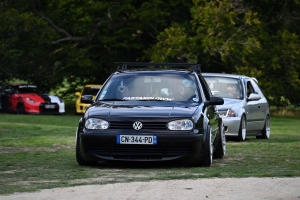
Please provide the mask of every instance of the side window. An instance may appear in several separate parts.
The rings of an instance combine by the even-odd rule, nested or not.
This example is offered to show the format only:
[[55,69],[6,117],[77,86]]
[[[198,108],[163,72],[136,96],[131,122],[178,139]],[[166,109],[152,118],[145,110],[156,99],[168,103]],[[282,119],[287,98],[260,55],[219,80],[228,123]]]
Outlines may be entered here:
[[253,86],[252,87],[251,81],[248,80],[246,86],[247,84],[246,93],[247,91],[247,96],[248,98],[251,93],[256,93]]
[[261,90],[256,81],[251,80],[251,83],[255,91],[255,93],[256,93],[263,97],[264,96]]

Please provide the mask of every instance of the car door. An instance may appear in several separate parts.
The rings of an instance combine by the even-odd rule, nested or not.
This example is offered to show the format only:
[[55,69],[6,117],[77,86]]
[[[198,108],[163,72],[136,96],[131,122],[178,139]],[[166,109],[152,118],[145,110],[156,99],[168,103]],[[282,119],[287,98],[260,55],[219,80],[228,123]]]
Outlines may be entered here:
[[254,81],[250,78],[248,79],[246,79],[245,85],[246,85],[247,105],[248,109],[247,110],[247,131],[260,130],[263,128],[264,118],[264,117],[261,111],[263,102],[263,99],[261,98],[257,100],[248,100],[249,97],[251,93],[258,94],[260,93],[257,91],[257,87],[254,87]]
[[[217,108],[217,106],[211,105],[207,107],[206,117],[208,118],[211,127],[213,138],[215,138],[217,133],[218,133],[219,129],[219,116]],[[211,91],[205,80],[202,76],[198,76],[201,84],[202,84],[203,89],[203,93],[206,99],[210,99],[210,98],[212,95]]]
[[259,94],[261,98],[258,100],[257,105],[258,103],[256,117],[257,120],[254,129],[257,130],[262,130],[264,126],[265,119],[269,112],[269,106],[268,102],[263,93],[258,85],[258,83],[252,79],[250,79],[250,81],[256,94]]

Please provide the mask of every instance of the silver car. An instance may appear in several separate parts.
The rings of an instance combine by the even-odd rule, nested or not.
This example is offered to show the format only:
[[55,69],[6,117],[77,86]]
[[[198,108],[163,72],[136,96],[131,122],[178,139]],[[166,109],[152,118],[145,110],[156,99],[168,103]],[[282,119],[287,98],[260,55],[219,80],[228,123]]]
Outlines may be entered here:
[[214,96],[224,98],[224,104],[217,107],[220,114],[222,116],[225,127],[225,136],[234,136],[240,141],[244,141],[247,136],[256,136],[256,138],[261,138],[268,139],[270,136],[270,115],[268,102],[258,85],[258,81],[254,78],[242,75],[215,73],[202,73],[202,74],[211,90]]

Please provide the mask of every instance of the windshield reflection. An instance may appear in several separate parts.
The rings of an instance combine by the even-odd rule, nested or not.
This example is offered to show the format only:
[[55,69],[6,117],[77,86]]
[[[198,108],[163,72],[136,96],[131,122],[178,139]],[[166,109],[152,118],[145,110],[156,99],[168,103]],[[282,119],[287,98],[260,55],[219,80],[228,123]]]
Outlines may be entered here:
[[141,75],[141,74],[134,76],[131,74],[120,74],[120,76],[116,76],[109,80],[101,91],[100,95],[98,96],[98,100],[104,101],[108,101],[111,99],[115,99],[129,101],[179,101],[196,102],[200,102],[198,87],[194,76],[190,74],[170,74],[146,73],[148,74]]

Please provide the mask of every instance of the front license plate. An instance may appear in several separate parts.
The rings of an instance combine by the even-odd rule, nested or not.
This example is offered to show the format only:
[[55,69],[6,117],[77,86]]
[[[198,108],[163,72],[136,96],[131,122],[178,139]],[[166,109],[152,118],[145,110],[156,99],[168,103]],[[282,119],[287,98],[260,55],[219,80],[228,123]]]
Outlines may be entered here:
[[54,109],[55,107],[55,105],[45,105],[45,108],[48,109]]
[[157,136],[148,136],[132,135],[117,135],[117,144],[146,144],[153,145],[157,144]]

